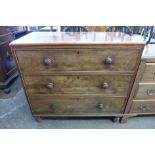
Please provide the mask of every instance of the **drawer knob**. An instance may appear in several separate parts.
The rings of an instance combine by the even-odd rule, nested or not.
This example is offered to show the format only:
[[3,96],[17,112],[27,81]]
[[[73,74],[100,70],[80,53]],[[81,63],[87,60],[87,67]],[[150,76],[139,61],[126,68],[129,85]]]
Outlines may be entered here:
[[44,60],[44,64],[47,65],[49,65],[53,63],[54,62],[52,58],[45,58]]
[[147,89],[147,94],[150,96],[155,95],[155,89]]
[[139,107],[142,112],[146,112],[150,110],[150,109],[151,108],[146,105],[140,105],[140,107]]
[[108,65],[112,64],[112,60],[113,61],[111,57],[107,56],[109,57],[105,58],[104,63]]
[[48,89],[53,89],[54,88],[54,84],[52,83],[48,83],[47,86]]
[[103,109],[104,107],[102,103],[98,103],[97,106],[98,109]]
[[109,109],[109,105],[105,105],[101,103],[98,103],[97,105],[97,109]]
[[155,76],[155,71],[153,71],[153,75]]
[[103,89],[105,89],[109,88],[109,84],[107,82],[103,82],[101,85],[102,90]]

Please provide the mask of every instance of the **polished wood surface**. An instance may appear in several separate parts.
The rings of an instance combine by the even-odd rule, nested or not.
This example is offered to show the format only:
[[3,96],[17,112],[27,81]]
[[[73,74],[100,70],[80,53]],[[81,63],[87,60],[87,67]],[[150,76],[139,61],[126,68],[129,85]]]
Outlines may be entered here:
[[[132,76],[126,75],[128,76],[122,75],[123,76],[117,75],[111,76],[107,75],[103,75],[97,76],[99,75],[84,76],[78,75],[80,76],[42,76],[40,75],[39,77],[35,76],[25,76],[24,78],[25,86],[26,84],[28,94],[77,94],[101,94],[104,96],[122,96],[126,97],[128,92],[129,87],[132,80]],[[53,88],[49,88],[47,85],[51,83],[54,85]],[[105,83],[107,83],[107,88],[103,88]]]
[[91,45],[96,44],[136,44],[134,45],[140,44],[144,45],[143,37],[141,36],[130,36],[124,33],[118,32],[80,32],[82,33],[74,32],[33,32],[21,38],[16,40],[11,43],[11,46],[20,46],[27,45],[25,46],[34,45],[53,45],[53,44],[57,45],[61,45],[65,44],[65,45],[69,44],[69,45],[73,44],[74,45],[83,44],[87,44]]
[[[137,64],[136,63],[139,56],[139,49],[134,49],[130,48],[126,49],[122,49],[118,47],[112,48],[110,46],[105,48],[99,49],[101,48],[87,49],[75,49],[56,49],[44,50],[44,52],[41,50],[35,50],[31,49],[27,51],[22,50],[18,52],[17,53],[18,60],[21,65],[21,71],[24,72],[32,72],[30,73],[38,72],[42,73],[56,71],[93,71],[98,70],[103,71],[123,71],[127,72],[130,71],[134,72],[135,68]],[[106,63],[108,59],[109,58],[110,58],[112,62],[110,64]]]
[[30,34],[15,41],[10,44],[14,56],[16,60],[25,91],[29,102],[32,113],[35,116],[111,116],[117,116],[121,117],[123,115],[137,72],[137,71],[144,46],[144,42],[139,38],[126,35],[122,33],[102,33],[98,32],[78,33],[62,33],[40,32],[36,32]]
[[41,114],[48,115],[58,115],[56,116],[63,115],[67,116],[74,115],[90,115],[92,116],[108,114],[121,114],[124,104],[125,98],[109,98],[107,97],[105,98],[101,96],[89,96],[85,97],[81,96],[64,96],[60,98],[59,96],[49,97],[50,96],[43,97],[39,97],[31,96],[30,98],[31,106],[33,110],[34,115],[36,114],[43,115]]

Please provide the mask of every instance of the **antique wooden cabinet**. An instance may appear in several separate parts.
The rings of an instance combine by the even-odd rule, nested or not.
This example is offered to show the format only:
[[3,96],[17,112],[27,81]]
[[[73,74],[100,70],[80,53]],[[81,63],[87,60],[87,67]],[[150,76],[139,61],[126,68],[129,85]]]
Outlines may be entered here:
[[135,79],[140,62],[141,57],[144,46],[144,43],[138,39],[122,33],[94,32],[73,33],[57,32],[34,32],[14,41],[10,44],[14,57],[16,61],[27,97],[33,116],[38,117],[100,117],[109,116],[115,118],[119,118],[123,116],[126,105]]
[[128,117],[140,115],[146,115],[155,114],[155,45],[153,44],[149,44],[145,46],[142,57],[141,58],[141,63],[139,67],[138,73],[136,79],[134,83],[134,87],[132,89],[132,96],[130,101],[129,99],[128,105],[126,108],[125,112],[127,115],[123,117],[123,122],[126,122]]
[[9,45],[10,42],[14,40],[14,36],[8,28],[4,27],[0,27],[0,89],[3,89],[7,88],[9,83],[18,75],[17,72],[14,60],[12,56],[11,51]]

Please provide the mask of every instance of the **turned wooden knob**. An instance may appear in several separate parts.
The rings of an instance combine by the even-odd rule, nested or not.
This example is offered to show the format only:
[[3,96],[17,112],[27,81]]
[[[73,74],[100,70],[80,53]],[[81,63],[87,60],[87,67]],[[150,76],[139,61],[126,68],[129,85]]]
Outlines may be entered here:
[[54,88],[54,84],[52,83],[48,83],[47,86],[48,89],[53,89]]
[[103,109],[104,107],[102,103],[98,103],[97,106],[98,109]]
[[105,58],[104,63],[108,65],[112,64],[112,58],[108,56],[109,57]]
[[109,84],[107,82],[103,82],[101,85],[102,90],[103,89],[105,89],[109,88]]
[[101,104],[103,103],[98,103],[96,107],[98,108],[96,109],[109,109],[109,105]]
[[44,60],[44,64],[47,65],[49,65],[53,63],[54,62],[52,58],[45,58]]

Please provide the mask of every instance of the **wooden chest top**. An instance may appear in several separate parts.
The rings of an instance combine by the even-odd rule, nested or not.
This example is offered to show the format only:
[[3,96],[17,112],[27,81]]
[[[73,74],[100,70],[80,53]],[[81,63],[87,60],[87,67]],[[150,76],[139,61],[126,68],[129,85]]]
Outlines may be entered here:
[[33,45],[50,45],[54,44],[63,45],[72,45],[72,44],[76,45],[80,44],[85,45],[90,44],[88,45],[101,44],[140,44],[144,44],[143,37],[139,36],[130,36],[120,32],[33,32],[21,38],[14,41],[9,45],[14,46]]

